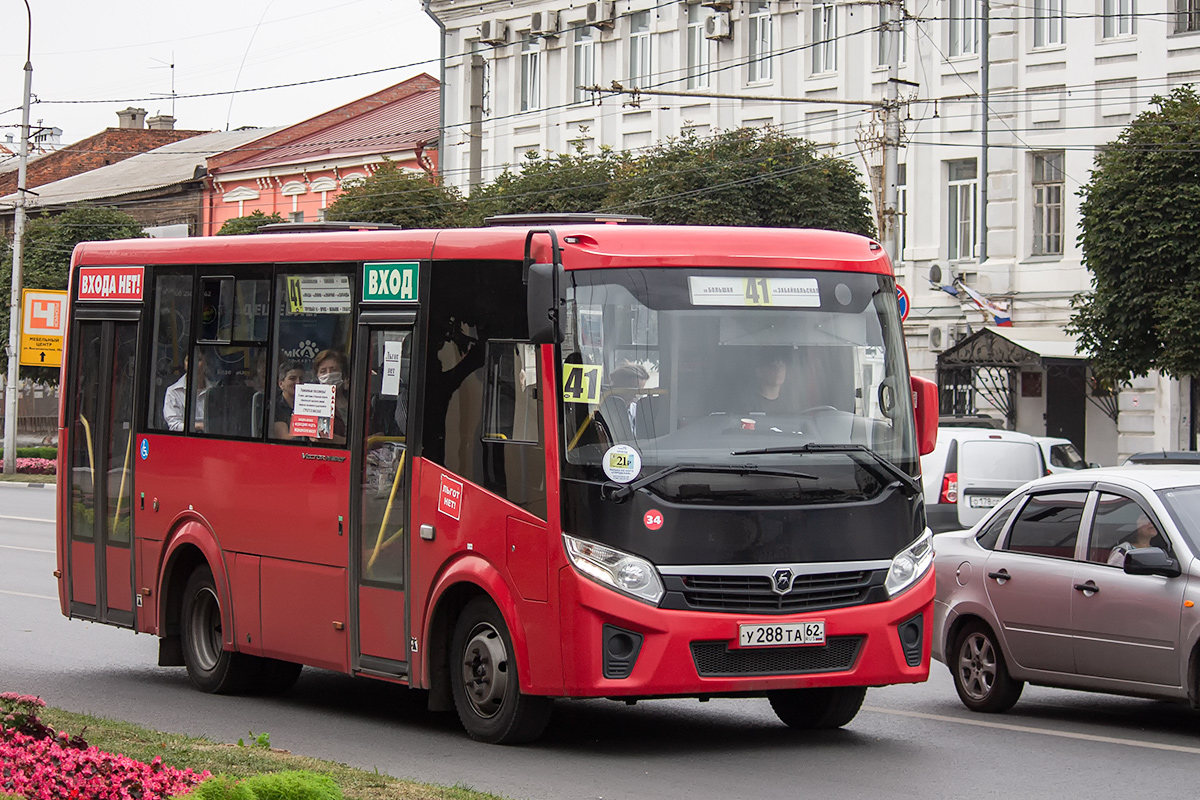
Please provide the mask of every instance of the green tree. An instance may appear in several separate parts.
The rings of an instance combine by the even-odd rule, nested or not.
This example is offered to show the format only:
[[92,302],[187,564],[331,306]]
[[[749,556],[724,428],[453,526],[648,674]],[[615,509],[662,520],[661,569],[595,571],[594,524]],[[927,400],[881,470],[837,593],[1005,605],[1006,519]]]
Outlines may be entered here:
[[1190,85],[1152,99],[1153,108],[1136,117],[1112,144],[1097,155],[1090,181],[1081,188],[1081,231],[1079,238],[1085,265],[1092,274],[1092,292],[1079,295],[1073,300],[1075,311],[1068,329],[1078,334],[1082,348],[1092,353],[1094,372],[1104,379],[1123,380],[1155,370],[1177,377],[1200,374],[1200,251],[1196,246],[1195,224],[1200,215],[1200,97]]
[[267,224],[282,223],[287,221],[277,212],[267,215],[261,210],[256,210],[250,214],[229,219],[224,223],[216,235],[236,235],[256,233],[259,227]]
[[480,225],[486,217],[503,214],[530,213],[593,213],[604,206],[618,167],[631,161],[628,155],[616,153],[604,146],[598,154],[587,154],[581,146],[569,154],[542,154],[535,151],[528,153],[526,162],[515,170],[509,165],[493,182],[471,192],[463,224]]
[[[75,246],[85,241],[145,238],[142,226],[133,217],[115,208],[80,205],[54,216],[44,216],[31,219],[25,228],[23,242],[22,287],[28,289],[67,290],[70,261]],[[9,333],[9,301],[12,283],[13,251],[9,245],[0,264],[0,283],[3,293],[3,308],[0,312],[0,333],[7,344]],[[49,384],[58,381],[58,369],[25,367],[20,370],[22,377]],[[7,373],[7,356],[0,351],[0,367]]]
[[690,134],[662,143],[620,169],[605,201],[606,210],[640,214],[664,224],[716,225],[820,228],[874,235],[874,224],[869,197],[854,165],[838,157],[819,155],[812,143],[773,129],[734,129],[703,140]]
[[422,174],[412,174],[401,169],[393,162],[385,160],[373,175],[344,191],[327,209],[326,218],[332,220],[397,224],[406,228],[443,228],[457,225],[464,205],[458,191]]

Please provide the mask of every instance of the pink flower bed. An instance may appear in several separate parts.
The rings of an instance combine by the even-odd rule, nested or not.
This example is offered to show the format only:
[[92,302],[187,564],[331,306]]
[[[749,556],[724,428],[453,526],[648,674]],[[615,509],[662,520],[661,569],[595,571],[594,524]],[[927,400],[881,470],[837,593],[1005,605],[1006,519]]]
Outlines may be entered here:
[[[197,773],[165,766],[157,756],[149,765],[123,756],[106,753],[64,732],[54,733],[37,719],[35,709],[45,704],[38,698],[7,693],[0,695],[0,709],[11,712],[0,718],[0,780],[0,795],[21,795],[30,800],[160,800],[189,791],[209,776],[210,772]],[[31,735],[21,732],[22,728],[46,733]]]
[[44,474],[51,475],[56,473],[56,461],[44,458],[15,458],[15,464],[16,472],[24,474]]

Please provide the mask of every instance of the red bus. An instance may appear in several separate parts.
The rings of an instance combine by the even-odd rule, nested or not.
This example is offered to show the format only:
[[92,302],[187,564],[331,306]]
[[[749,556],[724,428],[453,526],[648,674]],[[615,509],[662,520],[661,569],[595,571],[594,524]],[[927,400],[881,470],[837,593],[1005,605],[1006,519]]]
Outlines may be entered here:
[[83,243],[74,252],[60,422],[58,537],[59,592],[63,614],[158,636],[160,666],[183,666],[198,689],[217,693],[287,691],[306,665],[428,689],[433,709],[455,709],[471,737],[496,744],[529,741],[543,732],[555,698],[765,697],[788,726],[819,729],[844,725],[856,715],[867,687],[926,680],[929,670],[932,555],[919,484],[919,455],[933,449],[937,407],[935,385],[909,375],[894,277],[880,245],[860,236],[816,230],[672,227],[563,217],[456,230],[315,230],[225,237]]

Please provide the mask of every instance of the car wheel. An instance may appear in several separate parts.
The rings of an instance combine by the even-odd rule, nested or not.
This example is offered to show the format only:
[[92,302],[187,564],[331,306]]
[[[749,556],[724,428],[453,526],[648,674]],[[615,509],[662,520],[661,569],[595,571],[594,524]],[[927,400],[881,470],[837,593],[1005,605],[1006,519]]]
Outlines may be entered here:
[[458,716],[468,734],[475,740],[496,744],[516,744],[532,741],[541,735],[549,721],[553,706],[553,698],[521,694],[513,646],[503,618],[496,606],[486,598],[480,597],[469,602],[456,622],[451,644],[450,673],[453,697]]
[[838,728],[847,724],[858,714],[867,692],[865,687],[829,687],[819,688],[774,691],[767,693],[770,705],[780,720],[790,727],[805,730],[824,730]]
[[251,685],[258,673],[253,657],[232,651],[224,650],[221,606],[212,572],[208,567],[202,566],[193,571],[185,585],[181,619],[181,633],[183,657],[189,678],[196,687],[208,693],[229,694],[241,692]]
[[958,635],[954,649],[954,659],[951,667],[957,693],[965,706],[974,711],[986,713],[1001,713],[1010,709],[1019,700],[1025,682],[1013,680],[1010,676],[1000,647],[992,630],[981,622],[972,622],[964,627]]

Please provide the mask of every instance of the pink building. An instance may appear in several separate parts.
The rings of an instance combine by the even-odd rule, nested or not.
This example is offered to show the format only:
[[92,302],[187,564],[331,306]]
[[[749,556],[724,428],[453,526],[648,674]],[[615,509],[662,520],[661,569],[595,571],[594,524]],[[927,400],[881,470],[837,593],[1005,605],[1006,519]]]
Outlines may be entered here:
[[278,213],[289,221],[318,221],[324,219],[325,209],[348,186],[371,175],[386,158],[407,169],[436,174],[439,119],[439,86],[437,80],[425,73],[287,128],[277,129],[252,142],[209,158],[202,235],[215,235],[225,221],[260,210],[266,214]]

